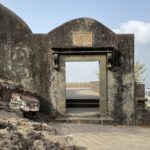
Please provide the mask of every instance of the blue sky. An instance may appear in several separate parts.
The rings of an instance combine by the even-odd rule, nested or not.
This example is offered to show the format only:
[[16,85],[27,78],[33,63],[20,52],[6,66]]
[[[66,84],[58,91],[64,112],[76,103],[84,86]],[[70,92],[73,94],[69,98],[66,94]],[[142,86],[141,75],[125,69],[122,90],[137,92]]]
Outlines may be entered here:
[[0,4],[1,3],[6,6],[13,11],[22,18],[29,25],[33,32],[47,33],[48,32],[59,25],[71,19],[77,18],[80,17],[90,17],[95,19],[106,25],[108,27],[112,29],[117,28],[122,22],[126,22],[130,20],[137,20],[141,21],[148,22],[150,21],[150,11],[149,7],[150,5],[150,1],[148,0],[0,0]]
[[[150,0],[0,0],[0,3],[4,5],[13,11],[19,16],[28,24],[31,29],[33,33],[47,33],[56,27],[69,20],[81,17],[89,17],[97,20],[105,25],[112,30],[118,33],[135,33],[135,59],[146,65],[147,70],[145,73],[146,81],[150,86],[150,64],[149,60],[150,54]],[[80,65],[81,70],[83,70],[82,65]],[[88,75],[87,78],[91,78]]]

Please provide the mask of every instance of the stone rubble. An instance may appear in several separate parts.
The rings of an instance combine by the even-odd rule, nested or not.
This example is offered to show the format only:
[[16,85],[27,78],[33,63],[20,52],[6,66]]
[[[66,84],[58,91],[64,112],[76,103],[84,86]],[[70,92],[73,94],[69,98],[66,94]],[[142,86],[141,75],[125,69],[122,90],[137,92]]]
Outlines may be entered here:
[[7,119],[1,118],[0,121],[0,144],[1,150],[75,150],[76,148],[71,137],[57,135],[56,129],[52,127],[46,123],[36,122],[26,119],[19,118],[12,117],[14,118],[5,118]]

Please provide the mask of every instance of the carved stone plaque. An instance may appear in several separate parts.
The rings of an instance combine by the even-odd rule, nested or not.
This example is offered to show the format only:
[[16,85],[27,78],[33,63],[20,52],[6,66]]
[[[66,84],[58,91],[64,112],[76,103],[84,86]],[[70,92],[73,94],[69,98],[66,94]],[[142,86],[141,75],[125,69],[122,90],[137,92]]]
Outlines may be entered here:
[[88,46],[86,47],[92,46],[93,41],[93,37],[92,32],[73,32],[73,45],[78,46]]

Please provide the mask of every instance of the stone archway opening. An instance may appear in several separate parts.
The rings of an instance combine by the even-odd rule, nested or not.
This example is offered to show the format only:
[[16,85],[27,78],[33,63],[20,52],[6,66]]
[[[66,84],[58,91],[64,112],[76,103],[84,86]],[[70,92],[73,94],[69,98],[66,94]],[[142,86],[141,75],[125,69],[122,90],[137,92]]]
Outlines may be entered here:
[[[67,101],[66,86],[66,62],[100,62],[99,64],[99,68],[101,69],[99,76],[99,100],[98,98],[99,102],[100,103],[96,102],[102,107],[98,107],[97,106],[98,110],[96,114],[100,114],[102,115],[107,113],[107,78],[106,60],[106,55],[105,54],[101,54],[97,55],[84,55],[84,58],[83,55],[60,55],[59,58],[59,96],[58,94],[59,98],[58,101],[60,113],[64,115],[67,115],[68,113],[67,105],[68,105]],[[96,100],[97,102],[97,99]],[[83,109],[82,110],[83,112]]]
[[100,79],[100,61],[78,61],[74,62],[65,62],[66,74],[66,112],[70,114],[86,114],[84,113],[92,114],[99,113],[100,105],[100,91],[99,87]]

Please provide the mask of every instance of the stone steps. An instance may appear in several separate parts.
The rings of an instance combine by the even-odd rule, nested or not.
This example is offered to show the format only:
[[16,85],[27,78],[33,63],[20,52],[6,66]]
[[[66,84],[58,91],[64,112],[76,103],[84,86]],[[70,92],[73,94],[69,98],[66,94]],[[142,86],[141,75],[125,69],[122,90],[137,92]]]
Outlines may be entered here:
[[93,107],[99,107],[99,99],[68,99],[66,100],[67,102],[67,106],[68,108],[81,107],[85,108],[90,107],[90,108]]
[[108,117],[59,117],[61,118],[57,118],[56,117],[55,122],[60,123],[69,123],[84,124],[93,124],[108,125],[114,125],[114,122],[112,118]]

